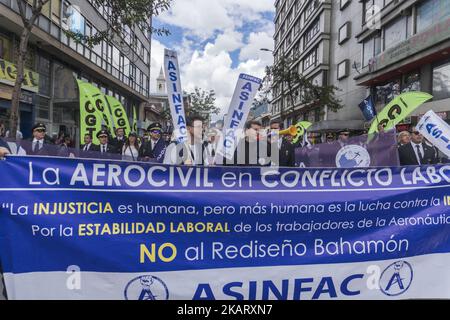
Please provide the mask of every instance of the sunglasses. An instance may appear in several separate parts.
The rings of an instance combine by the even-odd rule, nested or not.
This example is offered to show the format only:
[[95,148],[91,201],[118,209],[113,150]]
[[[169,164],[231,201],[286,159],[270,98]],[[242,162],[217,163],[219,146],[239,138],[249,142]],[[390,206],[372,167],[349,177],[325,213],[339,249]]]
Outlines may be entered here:
[[46,132],[46,130],[42,129],[37,129],[34,131],[41,133]]
[[418,131],[413,131],[412,133],[416,135],[420,135],[421,133]]
[[342,133],[339,135],[348,136],[349,136],[349,133]]
[[100,138],[107,138],[109,136],[103,135],[101,136],[98,137]]
[[161,131],[157,130],[152,130],[151,133],[156,134],[161,134]]

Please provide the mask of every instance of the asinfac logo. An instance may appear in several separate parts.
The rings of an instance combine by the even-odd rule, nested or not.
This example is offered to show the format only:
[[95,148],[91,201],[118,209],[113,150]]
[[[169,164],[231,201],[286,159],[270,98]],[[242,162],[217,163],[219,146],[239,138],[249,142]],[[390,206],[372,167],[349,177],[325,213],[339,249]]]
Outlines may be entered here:
[[124,295],[126,300],[168,300],[169,296],[169,292],[167,287],[165,283],[159,278],[155,276],[149,275],[144,275],[135,278],[130,281],[125,288]]
[[371,162],[370,156],[366,149],[358,145],[347,145],[340,149],[336,156],[336,166],[339,168],[348,168],[365,167],[369,167]]
[[408,290],[412,282],[413,278],[413,271],[412,267],[408,262],[404,261],[396,261],[387,267],[382,273],[380,277],[380,289],[385,295],[390,296],[397,296],[402,294]]

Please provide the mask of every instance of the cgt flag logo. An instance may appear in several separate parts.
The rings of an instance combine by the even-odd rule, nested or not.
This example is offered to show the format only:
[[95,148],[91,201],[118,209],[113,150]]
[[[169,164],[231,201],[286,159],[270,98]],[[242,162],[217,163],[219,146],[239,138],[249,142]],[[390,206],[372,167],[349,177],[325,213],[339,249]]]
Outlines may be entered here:
[[169,291],[166,284],[159,278],[155,276],[149,275],[144,275],[135,278],[130,281],[126,286],[124,292],[124,296],[126,300],[169,300]]
[[380,289],[385,295],[390,296],[397,296],[402,294],[408,290],[412,282],[413,278],[413,271],[412,267],[408,262],[404,261],[396,261],[387,267],[383,272],[380,277]]

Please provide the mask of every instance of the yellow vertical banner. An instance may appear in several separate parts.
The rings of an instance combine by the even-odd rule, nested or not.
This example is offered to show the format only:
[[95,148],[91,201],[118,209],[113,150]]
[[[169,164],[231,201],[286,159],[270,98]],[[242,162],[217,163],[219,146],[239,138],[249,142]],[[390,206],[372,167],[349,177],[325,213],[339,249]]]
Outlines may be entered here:
[[137,128],[137,118],[136,109],[134,105],[133,108],[133,125],[132,130],[136,133],[138,133]]
[[90,97],[96,108],[101,114],[102,116],[102,124],[105,125],[110,133],[111,137],[115,137],[114,127],[112,121],[112,117],[107,103],[104,96],[100,90],[96,87],[88,83],[86,83]]
[[125,109],[121,103],[114,97],[105,94],[105,98],[108,103],[111,110],[115,128],[123,128],[125,132],[125,135],[128,136],[131,131],[131,130],[128,118]]
[[99,142],[96,136],[96,133],[101,130],[102,120],[102,115],[95,106],[95,102],[91,99],[92,93],[90,90],[91,85],[87,83],[80,80],[77,80],[79,90],[80,110],[80,141],[84,141],[84,135],[89,134],[92,136],[94,145],[99,143]]

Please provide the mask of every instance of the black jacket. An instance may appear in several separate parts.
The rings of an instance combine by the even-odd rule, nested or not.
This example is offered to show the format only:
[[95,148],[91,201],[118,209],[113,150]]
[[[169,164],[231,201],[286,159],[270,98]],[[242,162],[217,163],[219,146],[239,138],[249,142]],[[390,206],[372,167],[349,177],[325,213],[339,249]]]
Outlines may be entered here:
[[139,150],[139,158],[141,159],[145,159],[143,158],[148,157],[161,163],[163,162],[166,148],[166,143],[161,137],[156,144],[152,150],[151,140],[147,141],[144,142],[141,146]]
[[[400,165],[419,165],[415,152],[411,143],[409,143],[402,146],[398,148],[400,163]],[[423,156],[420,164],[436,164],[438,161],[435,154],[435,150],[431,147],[427,146],[426,144],[422,143],[423,151]]]
[[123,137],[122,141],[121,139],[120,141],[117,137],[112,139],[111,139],[108,144],[110,144],[114,146],[116,150],[116,152],[121,154],[123,146],[124,145],[126,141],[126,137]]
[[0,138],[0,147],[4,147],[5,148],[10,152],[11,152],[10,148],[7,142]]
[[33,138],[27,140],[23,140],[21,144],[22,148],[26,151],[27,155],[28,155],[49,156],[57,153],[57,148],[55,148],[55,146],[50,144],[44,139],[41,150],[36,147],[34,151],[33,150]]
[[115,146],[108,143],[107,145],[106,152],[102,153],[101,150],[101,146],[99,145],[93,145],[91,148],[91,154],[93,158],[108,159],[120,159],[122,155],[118,154],[117,150]]
[[281,144],[281,148],[279,150],[279,166],[282,167],[294,167],[295,165],[295,146],[291,143],[283,139]]

